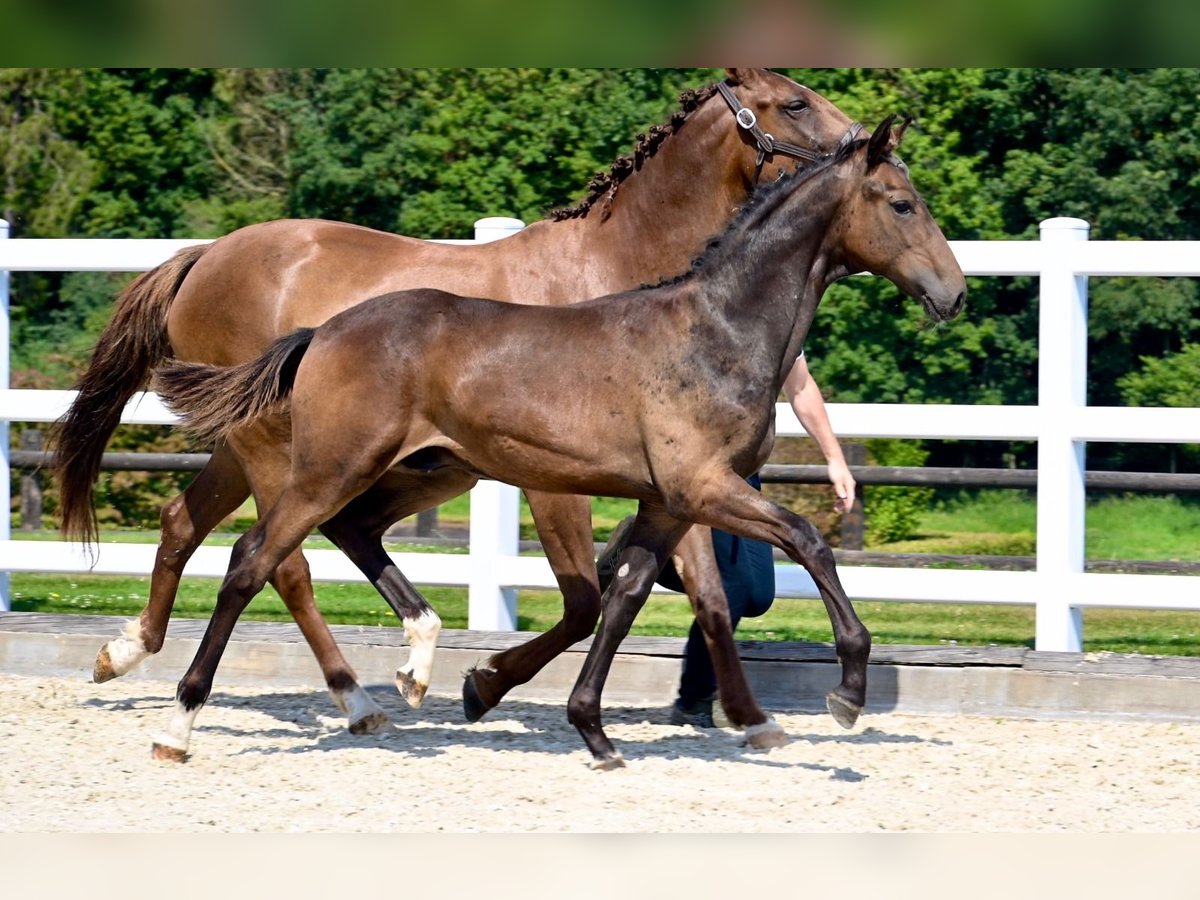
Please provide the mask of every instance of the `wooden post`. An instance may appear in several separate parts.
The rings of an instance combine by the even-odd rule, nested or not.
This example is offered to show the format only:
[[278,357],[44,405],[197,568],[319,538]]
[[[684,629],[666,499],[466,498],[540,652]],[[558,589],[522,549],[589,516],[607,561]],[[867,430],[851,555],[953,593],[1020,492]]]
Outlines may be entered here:
[[[20,505],[20,528],[27,532],[41,527],[43,506],[42,476],[39,469],[25,469],[21,476]],[[43,448],[43,435],[41,430],[36,428],[28,428],[21,433],[20,450],[40,453]]]
[[438,520],[438,511],[437,506],[433,508],[419,512],[416,518],[416,535],[420,537],[429,537],[434,536],[437,530]]
[[[862,497],[863,489],[862,484],[856,484],[854,504],[849,512],[842,514],[840,526],[840,548],[850,550],[862,550],[864,546],[864,518]],[[842,448],[848,465],[852,468],[867,465],[867,456],[865,444],[858,442],[845,442]]]

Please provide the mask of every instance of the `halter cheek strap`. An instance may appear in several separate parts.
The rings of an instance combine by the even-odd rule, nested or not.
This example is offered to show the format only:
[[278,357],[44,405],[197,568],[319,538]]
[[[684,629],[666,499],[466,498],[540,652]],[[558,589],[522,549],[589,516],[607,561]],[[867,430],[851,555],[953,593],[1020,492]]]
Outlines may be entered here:
[[[758,149],[755,165],[755,183],[758,182],[766,156],[777,154],[789,156],[803,163],[812,163],[831,154],[822,153],[787,142],[777,140],[758,125],[754,112],[741,104],[730,86],[724,82],[719,82],[716,87],[735,116],[738,126],[747,132],[754,140]],[[864,129],[856,121],[842,138],[840,143],[846,143]]]

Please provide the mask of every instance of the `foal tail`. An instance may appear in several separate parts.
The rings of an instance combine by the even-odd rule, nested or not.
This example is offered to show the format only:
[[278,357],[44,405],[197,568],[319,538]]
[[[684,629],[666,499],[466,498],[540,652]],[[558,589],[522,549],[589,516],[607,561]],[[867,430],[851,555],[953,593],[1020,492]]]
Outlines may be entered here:
[[166,406],[182,418],[181,426],[204,441],[214,443],[225,439],[232,430],[281,406],[288,400],[300,362],[312,340],[315,328],[302,328],[278,340],[259,358],[237,366],[224,367],[187,363],[171,363],[160,368],[153,374],[152,387],[162,398]]
[[119,423],[123,409],[133,394],[143,387],[152,368],[171,354],[166,328],[167,313],[183,281],[210,245],[198,245],[181,250],[161,265],[137,277],[118,296],[111,319],[102,332],[88,366],[79,383],[77,398],[54,426],[52,440],[56,449],[55,474],[60,486],[61,528],[65,536],[94,544],[98,536],[93,497],[104,448]]

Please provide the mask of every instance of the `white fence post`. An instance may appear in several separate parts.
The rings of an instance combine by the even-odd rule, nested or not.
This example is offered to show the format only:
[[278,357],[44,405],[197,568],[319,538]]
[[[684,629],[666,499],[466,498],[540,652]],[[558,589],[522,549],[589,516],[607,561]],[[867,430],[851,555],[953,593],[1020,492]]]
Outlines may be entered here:
[[[470,536],[469,543],[471,567],[468,595],[468,628],[472,630],[493,631],[515,631],[517,627],[517,593],[514,588],[502,587],[499,581],[502,557],[517,557],[519,550],[519,489],[500,482],[483,480],[476,484],[470,495]],[[507,237],[521,230],[525,225],[521,220],[507,217],[487,217],[475,222],[475,241],[481,243]]]
[[1089,222],[1073,218],[1051,218],[1040,223],[1043,256],[1040,280],[1038,401],[1039,426],[1038,433],[1036,650],[1080,652],[1082,648],[1082,608],[1071,601],[1085,562],[1085,443],[1073,438],[1079,411],[1087,406],[1087,277],[1077,275],[1069,244],[1089,240]]
[[[10,386],[10,301],[9,288],[10,278],[8,269],[0,269],[0,388],[7,390]],[[3,485],[1,494],[5,497],[3,513],[0,517],[0,541],[8,541],[11,536],[11,478],[9,436],[9,423],[7,419],[0,419],[0,481]],[[11,610],[9,573],[0,571],[0,612],[6,612]],[[0,241],[9,238],[10,225],[7,220],[0,218]]]

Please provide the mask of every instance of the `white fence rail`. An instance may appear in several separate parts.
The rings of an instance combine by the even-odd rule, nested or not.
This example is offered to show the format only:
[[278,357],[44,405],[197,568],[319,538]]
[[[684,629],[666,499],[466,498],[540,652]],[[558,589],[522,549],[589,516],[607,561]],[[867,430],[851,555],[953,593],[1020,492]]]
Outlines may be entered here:
[[[890,437],[983,440],[1032,440],[1038,442],[1037,568],[1029,573],[843,566],[839,574],[853,599],[1032,604],[1036,607],[1036,648],[1077,652],[1082,646],[1082,610],[1088,606],[1200,610],[1200,578],[1084,573],[1084,452],[1087,441],[1200,442],[1200,413],[1195,409],[1108,408],[1086,406],[1087,277],[1092,276],[1200,276],[1200,242],[1088,242],[1088,223],[1075,219],[1051,219],[1041,223],[1041,241],[950,242],[965,273],[977,276],[1037,276],[1040,280],[1038,404],[1034,406],[831,404],[828,411],[836,433],[845,438]],[[397,563],[416,584],[468,587],[471,629],[504,630],[516,627],[516,589],[556,588],[552,573],[543,557],[518,557],[517,490],[495,482],[481,482],[471,494],[470,555],[394,553]],[[7,271],[138,271],[153,267],[190,241],[82,240],[0,240],[0,346],[3,386],[8,384]],[[10,540],[8,516],[0,516],[0,579],[13,571],[149,574],[155,546],[103,543],[94,562],[78,544]],[[0,390],[1,476],[8,476],[8,421],[54,422],[70,402],[72,392]],[[358,581],[362,575],[337,551],[309,551],[315,581]],[[817,597],[815,585],[800,567],[785,563],[777,567],[778,594],[783,597]],[[174,420],[153,395],[139,395],[128,405],[123,421],[160,425]],[[230,549],[203,546],[187,565],[188,575],[223,577]],[[514,220],[480,220],[476,240],[499,238],[521,226]],[[779,435],[804,434],[787,404],[779,404],[777,422]]]

